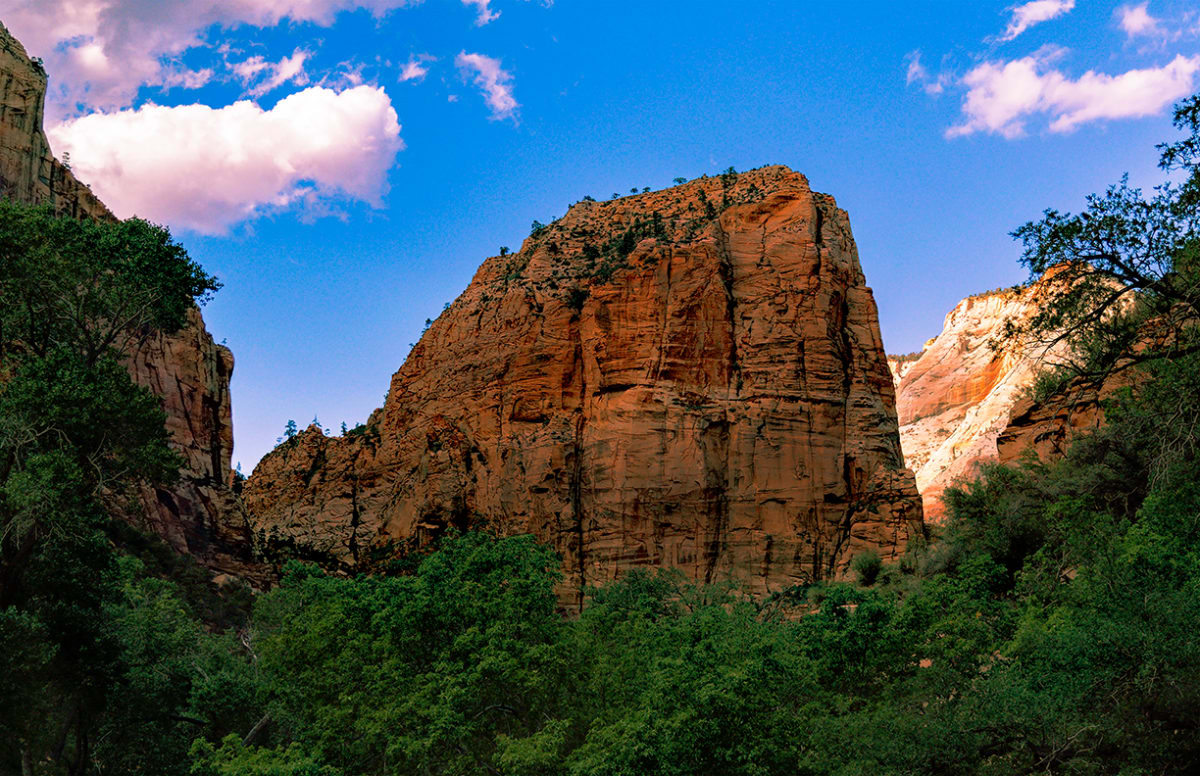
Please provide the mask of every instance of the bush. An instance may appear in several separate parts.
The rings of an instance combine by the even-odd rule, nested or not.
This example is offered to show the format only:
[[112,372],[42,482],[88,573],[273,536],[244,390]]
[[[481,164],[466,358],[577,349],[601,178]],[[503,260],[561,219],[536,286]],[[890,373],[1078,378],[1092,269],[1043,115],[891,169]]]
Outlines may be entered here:
[[851,569],[855,573],[860,584],[868,587],[873,585],[876,581],[882,568],[882,559],[878,552],[870,549],[854,557],[851,563]]

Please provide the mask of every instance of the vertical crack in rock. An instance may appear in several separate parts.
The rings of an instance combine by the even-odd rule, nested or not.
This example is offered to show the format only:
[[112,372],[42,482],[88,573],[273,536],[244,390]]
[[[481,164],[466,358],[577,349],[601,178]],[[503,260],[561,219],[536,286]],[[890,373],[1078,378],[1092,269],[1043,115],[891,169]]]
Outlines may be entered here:
[[723,418],[708,423],[702,433],[702,440],[704,460],[704,498],[706,517],[705,565],[704,582],[713,582],[724,542],[729,519],[729,507],[727,493],[729,446],[729,422]]
[[[730,376],[734,393],[740,393],[742,388],[742,374],[739,362],[737,304],[735,292],[735,282],[733,265],[730,253],[728,235],[719,219],[716,225],[718,233],[718,243],[720,251],[720,260],[718,266],[718,271],[725,294],[725,310],[729,333],[728,359]],[[760,261],[766,256],[765,243],[761,246]]]
[[356,478],[351,477],[351,491],[350,495],[351,507],[350,538],[349,537],[348,548],[350,554],[356,564],[359,562],[359,549],[357,535],[359,526],[361,519],[361,514],[358,499],[358,483]]
[[583,461],[584,451],[583,438],[588,400],[586,374],[583,359],[583,348],[580,316],[572,316],[569,323],[568,338],[572,361],[571,381],[578,386],[578,401],[572,421],[573,434],[571,450],[569,456],[571,462],[569,486],[577,561],[578,584],[575,593],[575,604],[579,612],[583,609],[586,584],[585,519],[583,501]]

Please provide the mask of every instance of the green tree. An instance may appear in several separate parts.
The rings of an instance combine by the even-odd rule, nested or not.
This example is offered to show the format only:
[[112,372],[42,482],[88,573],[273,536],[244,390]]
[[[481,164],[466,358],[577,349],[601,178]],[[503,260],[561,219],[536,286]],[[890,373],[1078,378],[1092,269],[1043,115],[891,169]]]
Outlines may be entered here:
[[181,772],[188,739],[196,734],[195,724],[180,721],[187,703],[186,661],[199,627],[185,616],[175,591],[143,579],[114,546],[119,535],[108,515],[133,485],[170,483],[182,460],[168,448],[161,400],[133,383],[121,360],[148,337],[182,327],[189,307],[218,287],[162,229],[141,221],[87,222],[55,217],[50,210],[0,201],[0,513],[0,641],[5,642],[5,703],[0,705],[0,771],[30,774],[85,774],[112,762],[114,772]]
[[353,773],[471,773],[492,770],[502,736],[507,745],[544,734],[546,711],[562,693],[562,657],[555,644],[563,622],[556,611],[557,558],[527,537],[497,540],[477,533],[449,540],[422,562],[413,576],[339,579],[298,564],[290,565],[281,586],[255,605],[260,665],[270,687],[268,707],[276,741],[281,745],[298,744],[320,762]]
[[[1128,184],[1127,176],[1101,194],[1089,195],[1084,210],[1076,215],[1048,209],[1041,220],[1025,224],[1012,233],[1025,244],[1022,259],[1034,278],[1053,277],[1057,291],[1046,295],[1037,314],[1025,323],[1008,326],[1008,340],[1040,347],[1068,341],[1073,352],[1069,362],[1072,375],[1102,376],[1119,364],[1123,367],[1168,355],[1196,351],[1200,343],[1184,335],[1200,309],[1200,153],[1200,98],[1198,94],[1175,107],[1174,123],[1187,137],[1159,146],[1161,169],[1183,176],[1183,183],[1164,182],[1149,196]],[[1148,319],[1154,319],[1152,338],[1144,325]],[[1131,344],[1140,338],[1145,346],[1134,352]]]

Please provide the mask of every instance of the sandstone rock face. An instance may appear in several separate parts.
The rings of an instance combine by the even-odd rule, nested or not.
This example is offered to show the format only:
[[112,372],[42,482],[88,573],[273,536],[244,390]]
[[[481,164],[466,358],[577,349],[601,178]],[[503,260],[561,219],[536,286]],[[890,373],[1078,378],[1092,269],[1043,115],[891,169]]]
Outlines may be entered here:
[[[179,481],[168,489],[143,488],[139,502],[123,505],[124,517],[155,532],[179,551],[189,553],[217,572],[237,574],[256,584],[266,581],[266,567],[252,559],[250,528],[243,508],[231,489],[232,428],[229,383],[234,361],[228,349],[215,344],[206,329],[198,308],[191,309],[186,327],[171,335],[156,335],[126,361],[135,381],[162,396],[174,447],[187,461]],[[60,214],[83,218],[112,219],[110,211],[53,156],[42,127],[47,76],[18,43],[0,24],[0,197],[36,204],[49,204]]]
[[332,438],[311,427],[263,459],[243,493],[255,527],[270,544],[290,546],[299,554],[356,567],[388,541],[425,541],[451,526],[490,526],[506,534],[529,533],[553,544],[564,557],[564,603],[578,602],[582,589],[637,566],[674,566],[696,579],[741,578],[757,593],[842,573],[853,555],[871,548],[893,558],[922,526],[920,500],[900,454],[892,382],[882,348],[874,300],[864,281],[847,217],[830,197],[812,192],[804,177],[777,166],[602,203],[584,201],[527,240],[520,253],[487,259],[466,291],[434,323],[393,378],[385,405],[360,432]]
[[1073,437],[1079,433],[1097,430],[1104,422],[1103,400],[1109,398],[1118,388],[1128,384],[1124,375],[1119,379],[1115,377],[1098,385],[1075,379],[1054,400],[1040,403],[1026,397],[1013,406],[1009,422],[997,438],[997,457],[1003,463],[1013,462],[1032,451],[1040,460],[1051,460],[1065,454]]
[[1104,402],[1122,388],[1135,388],[1148,377],[1142,370],[1138,357],[1151,353],[1166,353],[1179,346],[1183,336],[1197,324],[1185,315],[1181,320],[1168,314],[1151,318],[1140,325],[1137,339],[1122,358],[1101,378],[1077,376],[1041,403],[1025,397],[1013,407],[1009,422],[997,440],[999,460],[1011,462],[1031,452],[1039,459],[1045,461],[1064,455],[1075,435],[1096,430],[1105,422]]
[[[919,358],[920,353],[900,356],[892,355],[887,355],[887,364],[893,379],[894,384],[898,389],[902,380]],[[933,340],[930,340],[925,343],[925,348],[929,347]]]
[[934,522],[943,518],[942,493],[957,478],[971,475],[979,462],[998,459],[997,439],[1007,426],[1013,407],[1021,401],[1047,359],[1053,359],[1057,352],[996,352],[988,343],[1001,335],[1006,319],[1021,323],[1035,313],[1046,286],[1037,283],[1029,288],[996,291],[966,298],[947,315],[942,333],[928,342],[918,359],[892,367],[897,379],[897,402],[901,441],[907,465],[915,471],[927,519]]
[[154,336],[126,361],[134,380],[163,398],[172,445],[186,460],[178,481],[168,488],[142,488],[140,509],[130,510],[128,517],[161,537],[178,551],[189,554],[216,572],[238,576],[259,587],[270,581],[269,567],[255,558],[249,520],[239,498],[234,494],[231,460],[233,446],[232,413],[229,385],[234,363],[230,349],[215,343],[206,329],[198,308],[189,310],[188,324],[175,334]]
[[80,217],[113,218],[108,210],[85,185],[77,181],[67,166],[59,162],[52,154],[43,129],[43,116],[47,79],[45,71],[29,57],[20,43],[0,23],[0,197],[36,204],[49,204],[59,213]]

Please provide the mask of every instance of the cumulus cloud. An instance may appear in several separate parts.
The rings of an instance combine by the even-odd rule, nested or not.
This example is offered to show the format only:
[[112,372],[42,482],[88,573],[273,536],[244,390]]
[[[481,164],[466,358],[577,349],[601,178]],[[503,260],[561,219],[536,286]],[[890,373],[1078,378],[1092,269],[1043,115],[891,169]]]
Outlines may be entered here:
[[304,66],[311,53],[301,49],[296,49],[291,56],[283,58],[277,62],[272,63],[259,56],[255,56],[241,62],[231,64],[231,69],[249,88],[249,95],[262,96],[289,82],[302,86],[308,84],[309,78]]
[[1062,50],[1046,49],[1031,56],[1006,62],[986,62],[969,71],[962,81],[968,89],[963,105],[964,123],[950,128],[946,134],[952,138],[980,132],[994,133],[1010,139],[1025,135],[1027,121],[1031,116],[1044,114],[1049,120],[1048,128],[1053,132],[1068,132],[1089,121],[1140,117],[1157,114],[1173,102],[1193,92],[1200,80],[1200,55],[1191,57],[1178,56],[1162,67],[1130,70],[1115,76],[1091,71],[1074,80],[1051,66]]
[[284,98],[268,111],[247,100],[221,108],[196,105],[165,107],[151,104],[132,110],[93,114],[58,125],[48,132],[56,150],[70,153],[74,170],[121,217],[137,215],[173,226],[211,234],[223,234],[234,224],[273,209],[294,208],[317,214],[340,200],[360,200],[379,207],[387,190],[387,172],[403,145],[397,115],[386,93],[379,87],[361,86],[339,92],[314,86]]
[[1075,0],[1031,0],[1012,9],[1012,15],[1001,41],[1011,41],[1036,24],[1048,21],[1071,11],[1075,5]]
[[340,11],[364,8],[377,15],[421,0],[207,0],[200,2],[153,0],[11,0],[5,3],[4,22],[33,56],[42,56],[55,76],[51,112],[61,113],[76,105],[105,110],[130,106],[140,86],[194,86],[203,82],[204,71],[186,72],[170,60],[203,43],[202,33],[213,25],[227,28],[243,24],[267,28],[286,20],[329,26]]
[[473,84],[479,88],[491,113],[491,119],[506,119],[514,116],[519,105],[512,93],[512,75],[501,67],[501,60],[476,53],[468,53],[463,51],[456,57],[455,64],[465,75],[472,75]]
[[1137,5],[1127,5],[1119,7],[1115,13],[1121,27],[1130,38],[1162,35],[1163,31],[1159,20],[1148,13],[1148,0]]
[[490,0],[462,0],[463,5],[468,6],[475,6],[477,13],[475,22],[476,26],[483,26],[499,17],[499,12],[493,11],[490,7]]

